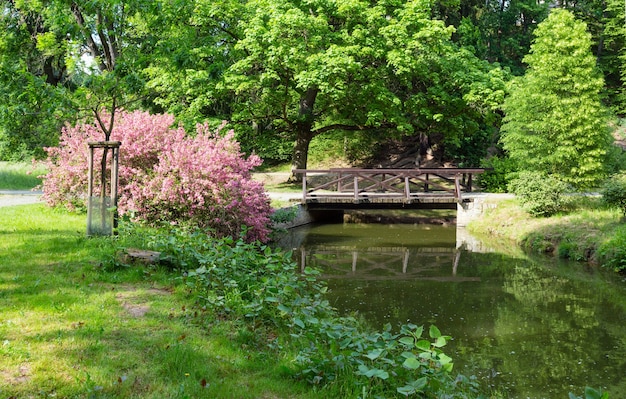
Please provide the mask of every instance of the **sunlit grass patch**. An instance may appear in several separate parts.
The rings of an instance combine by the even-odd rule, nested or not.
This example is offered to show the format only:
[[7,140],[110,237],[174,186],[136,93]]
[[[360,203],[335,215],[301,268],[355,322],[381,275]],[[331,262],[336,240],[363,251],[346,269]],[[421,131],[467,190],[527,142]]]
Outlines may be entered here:
[[527,252],[552,254],[564,258],[581,261],[599,262],[598,250],[607,240],[615,235],[621,225],[621,212],[616,209],[609,209],[602,205],[599,198],[583,196],[574,196],[569,199],[568,207],[565,211],[551,217],[531,217],[513,200],[499,201],[496,207],[488,211],[480,219],[472,221],[468,229],[474,234],[502,238],[515,243]]
[[0,397],[127,398],[239,397],[246,398],[311,398],[324,396],[314,392],[303,383],[294,381],[277,370],[288,369],[289,358],[252,345],[254,333],[247,326],[216,319],[210,311],[194,309],[195,297],[191,297],[179,278],[179,273],[156,266],[107,267],[102,261],[114,256],[119,246],[141,244],[141,237],[105,237],[87,238],[85,230],[86,216],[58,211],[38,204],[0,208]]
[[0,190],[30,190],[41,184],[41,179],[37,177],[46,173],[46,168],[40,164],[35,165],[28,163],[17,163],[0,161]]

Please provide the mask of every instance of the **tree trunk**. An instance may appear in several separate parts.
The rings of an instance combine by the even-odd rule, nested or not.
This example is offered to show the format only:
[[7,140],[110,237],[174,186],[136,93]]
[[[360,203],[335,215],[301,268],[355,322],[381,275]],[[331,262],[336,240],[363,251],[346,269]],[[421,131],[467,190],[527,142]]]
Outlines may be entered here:
[[292,157],[292,168],[291,166],[292,173],[289,182],[302,182],[302,175],[295,174],[293,170],[300,169],[306,169],[307,165],[309,145],[313,137],[314,136],[310,130],[306,131],[298,131]]
[[289,181],[294,182],[302,182],[302,175],[298,175],[293,172],[296,169],[306,169],[307,165],[309,145],[315,134],[312,130],[315,118],[313,111],[318,89],[314,88],[309,88],[300,99],[299,110],[299,121],[295,124],[296,130],[296,140],[292,157],[292,174]]

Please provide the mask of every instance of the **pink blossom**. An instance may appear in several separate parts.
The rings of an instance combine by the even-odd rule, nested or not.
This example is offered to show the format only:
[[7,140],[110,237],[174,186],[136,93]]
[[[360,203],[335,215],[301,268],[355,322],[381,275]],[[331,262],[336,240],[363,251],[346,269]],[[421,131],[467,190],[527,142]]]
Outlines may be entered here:
[[[152,115],[146,112],[123,112],[116,115],[116,124],[111,139],[121,141],[120,155],[118,212],[133,214],[137,220],[152,223],[164,221],[172,223],[190,222],[219,236],[240,234],[242,225],[247,226],[246,239],[266,241],[269,233],[268,225],[271,209],[262,184],[251,180],[251,170],[263,162],[256,154],[247,157],[243,154],[232,130],[223,133],[224,124],[213,132],[206,123],[198,125],[194,136],[187,135],[182,127],[174,127],[174,117],[170,115]],[[87,188],[88,152],[87,141],[103,139],[103,134],[94,123],[63,127],[59,147],[47,148],[49,173],[45,176],[43,185],[44,197],[48,204],[55,206],[62,205],[69,209],[84,208]],[[96,155],[96,182],[99,181],[99,160],[102,155],[101,149]],[[99,193],[100,188],[95,186],[95,192]]]

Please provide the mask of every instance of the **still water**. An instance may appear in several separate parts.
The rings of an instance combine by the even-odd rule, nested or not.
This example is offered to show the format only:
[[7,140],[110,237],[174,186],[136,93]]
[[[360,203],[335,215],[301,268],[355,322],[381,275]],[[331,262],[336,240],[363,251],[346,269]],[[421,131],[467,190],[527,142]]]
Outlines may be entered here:
[[378,329],[388,322],[394,327],[409,322],[419,325],[435,324],[444,333],[454,338],[444,351],[455,360],[455,372],[479,377],[487,390],[504,393],[508,398],[567,398],[569,391],[581,396],[586,385],[609,391],[612,399],[626,398],[626,282],[623,277],[577,263],[567,263],[545,258],[538,260],[516,255],[505,255],[489,249],[489,244],[471,239],[469,244],[457,238],[457,227],[414,224],[326,224],[301,227],[293,230],[283,246],[293,251],[298,264],[320,268],[330,289],[329,300],[343,315],[357,312]]

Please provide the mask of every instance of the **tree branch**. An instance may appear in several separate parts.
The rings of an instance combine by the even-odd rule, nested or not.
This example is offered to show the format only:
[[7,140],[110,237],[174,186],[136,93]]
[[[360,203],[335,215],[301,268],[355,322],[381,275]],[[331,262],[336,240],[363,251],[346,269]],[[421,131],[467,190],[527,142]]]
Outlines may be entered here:
[[100,50],[91,35],[91,32],[87,28],[84,17],[77,3],[73,1],[70,8],[84,36],[92,56],[96,59],[100,59],[99,69],[102,71],[106,70],[106,65],[102,59],[102,55]]
[[379,129],[389,129],[396,128],[398,124],[386,122],[376,126],[349,125],[345,124],[335,124],[324,126],[318,129],[313,130],[312,132],[315,136],[334,130],[360,131],[367,131]]

